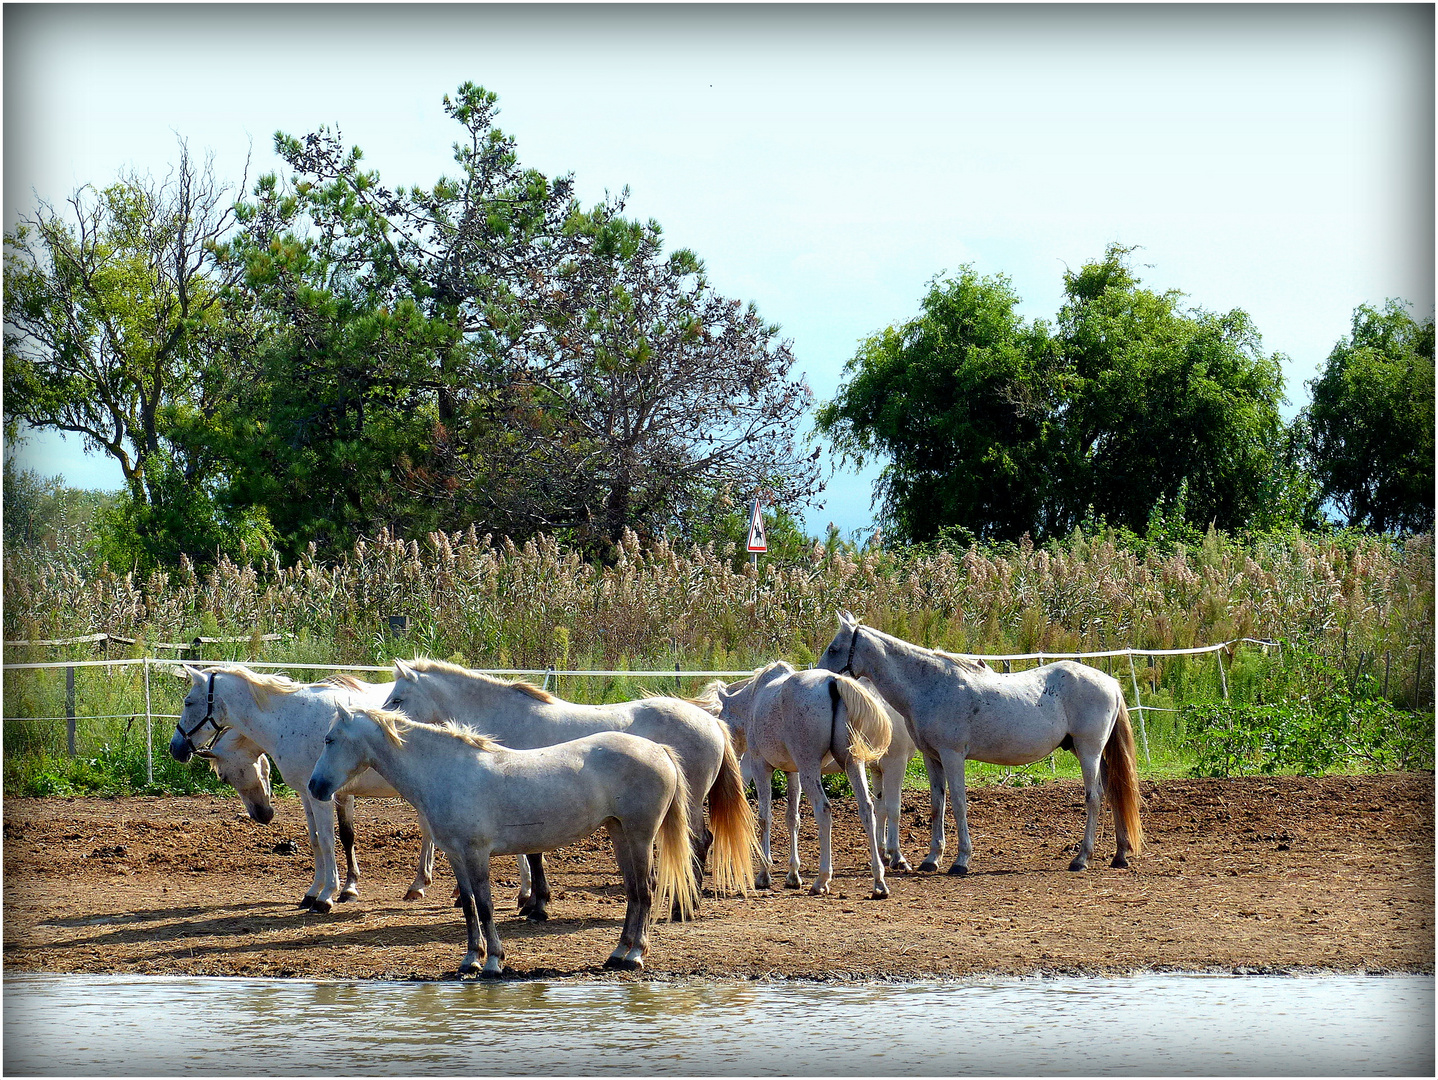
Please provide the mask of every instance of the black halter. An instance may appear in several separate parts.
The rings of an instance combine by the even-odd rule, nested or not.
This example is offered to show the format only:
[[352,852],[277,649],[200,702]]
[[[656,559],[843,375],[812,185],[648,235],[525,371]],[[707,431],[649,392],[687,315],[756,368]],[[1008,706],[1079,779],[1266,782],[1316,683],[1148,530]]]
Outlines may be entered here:
[[214,734],[205,748],[211,747],[225,728],[214,719],[213,711],[214,707],[214,688],[216,672],[212,671],[208,675],[207,694],[207,709],[204,717],[188,730],[183,728],[177,719],[176,729],[197,751],[202,748],[196,747],[193,740],[195,733],[208,724],[214,728]]
[[846,662],[843,668],[839,669],[839,674],[844,674],[855,675],[852,665],[858,634],[862,624],[856,621],[853,632]]

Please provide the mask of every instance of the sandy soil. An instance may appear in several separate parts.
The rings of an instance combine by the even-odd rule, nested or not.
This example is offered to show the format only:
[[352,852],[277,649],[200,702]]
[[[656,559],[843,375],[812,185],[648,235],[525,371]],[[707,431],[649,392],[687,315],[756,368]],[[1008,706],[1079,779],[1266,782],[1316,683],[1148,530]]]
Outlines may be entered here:
[[[1359,777],[1172,780],[1144,784],[1148,851],[1127,870],[1109,869],[1112,839],[1104,834],[1094,868],[1079,874],[1065,869],[1082,830],[1082,791],[1076,782],[975,790],[969,800],[975,851],[970,875],[891,874],[889,900],[868,901],[868,873],[852,803],[839,802],[835,822],[835,892],[824,898],[781,888],[751,898],[706,899],[695,923],[654,925],[645,975],[607,973],[600,966],[619,938],[624,896],[603,834],[550,856],[553,918],[543,925],[524,922],[512,909],[514,862],[497,865],[507,970],[517,977],[678,978],[862,978],[1186,970],[1427,972],[1434,971],[1434,776],[1430,773]],[[362,879],[360,899],[320,916],[295,907],[312,874],[302,810],[296,798],[282,800],[270,826],[249,822],[235,798],[5,800],[3,829],[4,970],[21,971],[426,979],[453,978],[465,944],[462,918],[449,899],[452,880],[442,859],[436,885],[417,903],[400,900],[414,872],[419,833],[411,809],[396,800],[361,801],[357,817]],[[906,792],[902,834],[914,866],[928,847],[927,792]],[[815,829],[807,811],[799,834],[806,868],[817,864]],[[784,852],[782,802],[776,801],[775,850]]]

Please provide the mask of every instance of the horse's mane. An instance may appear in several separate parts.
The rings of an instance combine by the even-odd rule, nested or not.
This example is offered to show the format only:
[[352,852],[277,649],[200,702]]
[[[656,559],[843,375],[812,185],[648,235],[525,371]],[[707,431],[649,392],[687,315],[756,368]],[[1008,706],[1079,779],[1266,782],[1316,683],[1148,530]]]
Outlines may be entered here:
[[420,673],[435,673],[467,678],[493,686],[512,689],[544,702],[553,703],[560,700],[549,692],[529,682],[521,680],[506,680],[444,661],[428,658],[417,658],[407,662],[409,667]]
[[307,684],[297,682],[282,674],[261,674],[241,665],[221,665],[209,670],[234,675],[246,683],[258,708],[266,708],[271,694],[290,694],[304,688]]
[[942,650],[932,650],[936,655],[947,660],[969,667],[986,670],[992,670],[982,658],[953,653]]
[[318,685],[328,685],[354,691],[361,691],[373,688],[373,684],[346,673],[335,673],[322,680]]
[[470,726],[461,724],[451,720],[438,725],[427,724],[409,719],[403,712],[375,708],[356,710],[356,715],[366,715],[380,727],[390,742],[397,746],[403,746],[403,732],[417,729],[447,735],[481,751],[490,752],[505,749],[490,737],[480,733]]

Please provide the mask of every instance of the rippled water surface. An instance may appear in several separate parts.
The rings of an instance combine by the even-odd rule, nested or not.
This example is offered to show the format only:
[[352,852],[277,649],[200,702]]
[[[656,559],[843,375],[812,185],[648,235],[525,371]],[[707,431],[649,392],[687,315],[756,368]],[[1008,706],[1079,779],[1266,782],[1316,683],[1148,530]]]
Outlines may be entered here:
[[1283,977],[1140,976],[1120,979],[995,979],[907,984],[724,983],[620,984],[316,982],[277,980],[11,975],[4,978],[4,1071],[6,1075],[643,1075],[842,1076],[1018,1074],[1259,1075],[1434,1075],[1434,980],[1430,977]]

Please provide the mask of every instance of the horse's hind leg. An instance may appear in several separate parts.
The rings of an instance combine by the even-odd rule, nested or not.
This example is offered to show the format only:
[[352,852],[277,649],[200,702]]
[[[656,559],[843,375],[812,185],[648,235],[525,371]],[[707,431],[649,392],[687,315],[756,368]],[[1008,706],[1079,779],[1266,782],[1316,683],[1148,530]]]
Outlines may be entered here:
[[518,892],[516,903],[520,912],[524,913],[531,907],[533,894],[532,877],[527,856],[522,854],[517,857],[517,867],[519,882]]
[[786,772],[786,823],[788,831],[789,858],[785,884],[787,888],[801,888],[803,883],[800,874],[802,868],[799,853],[798,841],[801,791],[797,772]]
[[941,765],[948,781],[948,793],[952,801],[958,836],[956,859],[947,872],[952,875],[962,875],[967,874],[972,853],[972,845],[967,823],[965,761],[963,754],[955,750],[945,749],[940,754]]
[[358,869],[355,842],[354,821],[355,801],[352,795],[341,796],[337,795],[334,799],[338,821],[338,835],[345,856],[346,876],[337,898],[339,902],[347,902],[358,898]]
[[551,898],[551,891],[548,885],[542,853],[533,853],[522,857],[523,861],[527,863],[531,881],[531,895],[528,907],[521,907],[521,913],[529,922],[542,922],[548,919],[547,906]]
[[[1114,814],[1114,826],[1116,842],[1116,853],[1110,865],[1114,868],[1125,868],[1129,866],[1128,856],[1132,850],[1127,823],[1115,805]],[[1108,764],[1100,757],[1099,772],[1101,792],[1108,791]]]
[[912,872],[901,850],[899,837],[903,778],[907,762],[895,764],[886,764],[880,768],[880,791],[877,797],[879,824],[887,840],[882,852],[887,856],[889,870]]
[[1069,865],[1070,871],[1081,871],[1087,868],[1095,847],[1102,796],[1102,782],[1100,776],[1100,759],[1097,753],[1080,755],[1080,761],[1085,791],[1086,825],[1080,850]]
[[[494,921],[489,871],[488,852],[481,854],[469,854],[462,860],[451,858],[460,888],[460,905],[465,915],[467,938],[467,952],[459,968],[459,975],[478,973],[485,977],[496,977],[502,974],[504,954]],[[482,969],[479,962],[482,954],[484,958]]]
[[800,779],[804,793],[812,804],[818,828],[820,844],[820,864],[818,874],[808,890],[811,895],[826,895],[829,891],[832,878],[832,853],[831,848],[832,826],[832,811],[830,802],[823,789],[818,764],[801,772]]
[[772,820],[772,770],[746,755],[744,760],[746,768],[753,762],[752,768],[760,821],[760,857],[761,865],[755,876],[756,889],[769,890],[772,886],[771,869],[772,865],[771,844]]
[[332,910],[332,898],[338,891],[339,883],[335,853],[334,802],[316,800],[306,791],[302,791],[301,796],[305,809],[315,867],[314,881],[298,905],[322,914]]
[[652,866],[653,836],[644,844],[637,844],[631,831],[616,823],[610,825],[608,830],[626,891],[626,914],[619,943],[604,963],[604,968],[637,971],[643,969],[643,958],[647,950],[648,921],[653,899],[653,881]]
[[889,892],[884,879],[884,862],[880,854],[877,825],[868,789],[864,765],[852,758],[845,764],[845,770],[855,795],[859,816],[867,839],[873,879],[872,899],[888,898]]
[[943,857],[945,845],[945,826],[946,800],[944,767],[939,758],[924,752],[923,757],[929,782],[931,803],[931,845],[928,855],[919,867],[919,871],[937,871],[939,860]]

